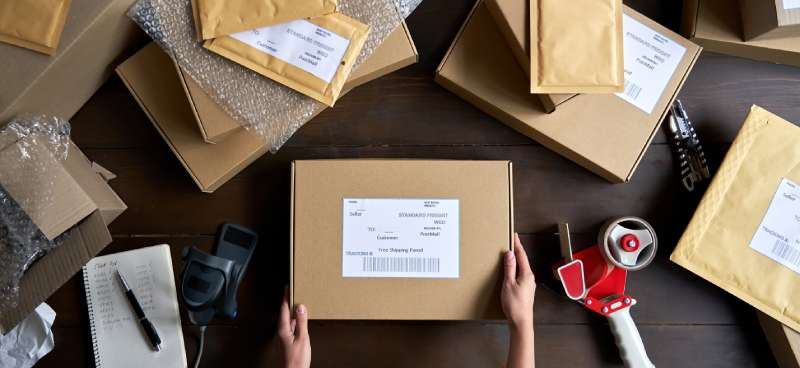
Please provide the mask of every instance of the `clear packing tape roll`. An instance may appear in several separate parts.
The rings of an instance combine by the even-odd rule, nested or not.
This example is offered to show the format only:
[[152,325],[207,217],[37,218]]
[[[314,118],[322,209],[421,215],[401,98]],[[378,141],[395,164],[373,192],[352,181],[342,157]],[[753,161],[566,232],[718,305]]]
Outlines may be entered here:
[[[50,241],[25,211],[44,211],[46,204],[53,200],[55,185],[54,180],[48,180],[52,172],[48,171],[51,165],[39,159],[46,150],[46,157],[58,160],[66,160],[70,143],[70,126],[68,122],[56,118],[41,116],[23,116],[14,119],[0,129],[0,177],[3,181],[0,185],[0,309],[14,308],[18,300],[20,281],[24,272],[41,256],[62,244],[69,235],[69,230]],[[36,190],[29,195],[13,197],[6,188],[23,184],[32,177],[36,178]]]
[[[271,151],[276,152],[323,104],[213,53],[203,48],[197,37],[192,14],[191,0],[140,0],[130,8],[128,15],[186,71],[224,110],[246,128],[251,128],[265,139]],[[370,34],[353,68],[357,68],[416,7],[423,0],[338,0],[338,11],[370,26]]]

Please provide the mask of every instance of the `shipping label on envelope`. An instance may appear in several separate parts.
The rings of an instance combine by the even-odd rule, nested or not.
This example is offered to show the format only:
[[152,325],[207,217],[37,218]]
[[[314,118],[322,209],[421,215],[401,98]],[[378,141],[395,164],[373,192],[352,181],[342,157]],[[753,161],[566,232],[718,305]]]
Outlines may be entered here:
[[795,272],[800,273],[800,186],[785,177],[781,182],[759,227],[750,243],[750,247],[767,257],[789,268]]

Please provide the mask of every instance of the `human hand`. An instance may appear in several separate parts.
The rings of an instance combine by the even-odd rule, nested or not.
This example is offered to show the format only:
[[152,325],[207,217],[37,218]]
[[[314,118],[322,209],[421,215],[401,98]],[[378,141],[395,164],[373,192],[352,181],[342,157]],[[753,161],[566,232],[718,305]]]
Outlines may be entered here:
[[283,366],[289,368],[306,368],[310,367],[311,359],[311,351],[310,338],[308,332],[308,312],[306,307],[300,303],[295,309],[295,318],[292,320],[289,306],[288,295],[286,293],[281,307],[277,333],[279,348],[283,362]]
[[502,308],[512,328],[532,329],[533,321],[533,307],[536,284],[526,253],[519,239],[518,234],[514,233],[514,250],[506,253],[504,259],[504,279],[501,292],[501,300]]

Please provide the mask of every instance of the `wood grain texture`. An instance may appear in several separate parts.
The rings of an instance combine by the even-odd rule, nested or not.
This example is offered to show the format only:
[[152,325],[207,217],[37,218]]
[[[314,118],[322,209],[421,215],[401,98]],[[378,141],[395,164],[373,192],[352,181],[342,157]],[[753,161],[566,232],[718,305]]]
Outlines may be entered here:
[[[420,53],[420,63],[360,87],[306,125],[276,154],[267,154],[212,195],[200,192],[118,79],[108,81],[72,121],[74,139],[87,155],[120,176],[111,184],[130,207],[111,227],[115,240],[103,254],[163,243],[172,244],[174,270],[180,271],[179,249],[190,244],[209,250],[218,224],[228,220],[258,229],[263,238],[240,291],[240,318],[235,321],[216,321],[209,329],[204,366],[269,366],[268,344],[274,332],[278,304],[287,279],[289,167],[291,159],[393,157],[514,160],[515,224],[532,258],[539,284],[535,306],[537,367],[605,367],[622,365],[605,320],[591,314],[564,298],[548,267],[559,257],[555,222],[570,221],[577,245],[593,245],[599,224],[612,216],[635,215],[649,219],[659,233],[661,247],[655,263],[645,270],[630,274],[628,291],[640,300],[632,313],[640,327],[649,354],[658,367],[771,367],[776,366],[751,307],[667,260],[699,199],[681,194],[665,134],[659,132],[630,184],[612,185],[505,126],[432,82],[434,71],[472,5],[472,0],[426,0],[407,22]],[[314,321],[311,326],[315,367],[444,367],[500,367],[506,353],[507,331],[503,323],[381,322],[344,322]],[[701,57],[680,95],[706,146],[712,168],[718,166],[751,104],[757,103],[793,121],[800,121],[800,69],[707,53]],[[38,367],[91,367],[91,350],[82,281],[77,275],[48,300],[58,313],[55,326],[56,348]],[[665,0],[638,0],[625,3],[673,29],[679,24],[680,2]],[[187,356],[193,360],[197,335],[184,316]]]

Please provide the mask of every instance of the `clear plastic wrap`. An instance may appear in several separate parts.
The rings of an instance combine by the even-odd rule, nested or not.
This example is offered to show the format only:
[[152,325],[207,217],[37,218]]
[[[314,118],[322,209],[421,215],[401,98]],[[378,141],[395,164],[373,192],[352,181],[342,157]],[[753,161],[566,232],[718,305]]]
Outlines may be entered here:
[[13,120],[0,129],[0,150],[4,150],[2,157],[7,160],[0,169],[5,171],[2,177],[21,181],[32,176],[41,182],[35,196],[14,199],[0,183],[0,309],[16,307],[19,293],[19,283],[25,270],[42,255],[63,243],[71,232],[67,232],[51,240],[44,235],[23,209],[35,207],[39,204],[52,200],[53,181],[48,181],[49,175],[45,164],[37,162],[35,150],[44,148],[50,151],[57,160],[66,160],[70,143],[69,137],[70,127],[69,123],[60,119],[42,116],[22,116]]
[[[228,114],[248,128],[252,128],[265,139],[271,151],[279,149],[301,125],[310,119],[314,112],[324,105],[308,97],[211,52],[203,48],[197,37],[192,15],[191,0],[140,0],[129,9],[129,16],[169,54]],[[355,64],[356,69],[422,0],[338,0],[339,11],[370,26],[370,34]]]

